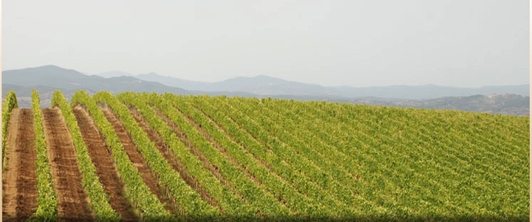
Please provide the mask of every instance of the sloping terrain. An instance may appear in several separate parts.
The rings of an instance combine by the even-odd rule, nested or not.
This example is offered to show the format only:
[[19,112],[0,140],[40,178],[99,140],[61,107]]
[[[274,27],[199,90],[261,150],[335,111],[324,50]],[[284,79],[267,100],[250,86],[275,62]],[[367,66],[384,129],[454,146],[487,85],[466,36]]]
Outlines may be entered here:
[[[16,95],[9,93],[3,115],[11,120],[3,123],[7,128],[3,184],[5,193],[3,219],[42,218],[69,220],[175,221],[212,220],[246,221],[253,220],[278,221],[360,221],[529,221],[529,117],[506,116],[468,112],[368,106],[323,102],[304,102],[289,100],[200,96],[180,96],[172,94],[126,93],[115,95],[103,91],[90,96],[84,91],[75,92],[69,105],[60,91],[55,91],[51,108],[40,108],[38,94],[33,91],[34,109],[17,109]],[[58,202],[44,201],[43,195],[55,196]],[[44,180],[46,175],[51,175],[52,180]],[[20,195],[26,202],[17,202]],[[31,207],[19,203],[32,203]],[[39,140],[42,131],[44,140]]]

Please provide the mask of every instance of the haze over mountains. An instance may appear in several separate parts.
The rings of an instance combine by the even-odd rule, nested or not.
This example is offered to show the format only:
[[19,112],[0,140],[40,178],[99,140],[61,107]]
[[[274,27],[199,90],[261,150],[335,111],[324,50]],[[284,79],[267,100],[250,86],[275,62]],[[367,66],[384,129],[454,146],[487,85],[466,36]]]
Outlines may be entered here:
[[[200,94],[254,97],[268,97],[305,100],[319,100],[386,105],[414,107],[460,109],[471,111],[479,111],[523,115],[528,115],[529,85],[495,86],[488,86],[477,88],[465,88],[431,85],[409,86],[401,85],[395,86],[351,87],[346,86],[330,87],[284,80],[263,75],[252,77],[239,77],[217,82],[207,82],[193,81],[172,77],[164,76],[154,73],[135,75],[120,71],[113,71],[92,75],[86,75],[75,70],[66,69],[52,65],[23,69],[3,71],[3,96],[10,89],[16,90],[18,98],[29,98],[32,88],[37,88],[42,95],[47,95],[56,89],[65,90],[68,99],[68,94],[80,89],[86,90],[90,93],[105,90],[115,93],[126,91],[143,92],[155,92],[160,93],[169,92],[177,94]],[[467,104],[476,104],[476,106],[465,109],[463,101],[470,101]],[[49,106],[48,97],[42,96],[43,105]],[[476,103],[459,97],[467,97],[476,98]],[[441,104],[441,97],[446,97],[447,104]],[[492,94],[507,94],[504,96],[496,96]],[[451,101],[462,101],[455,104]],[[512,102],[504,104],[511,99]],[[506,107],[511,103],[511,107]],[[513,111],[504,111],[509,109]]]
[[253,77],[238,77],[218,82],[209,82],[191,81],[174,77],[163,76],[155,73],[142,74],[134,76],[132,74],[120,72],[96,74],[103,77],[110,76],[116,76],[120,75],[131,76],[141,80],[157,82],[169,86],[181,88],[186,90],[212,92],[246,92],[259,95],[268,96],[282,96],[280,95],[331,97],[345,98],[368,97],[390,98],[401,99],[431,99],[449,96],[461,96],[499,94],[505,93],[529,96],[529,85],[495,86],[488,86],[477,88],[466,88],[441,86],[430,84],[426,85],[414,86],[399,85],[395,86],[353,87],[345,86],[327,87],[314,84],[309,84],[292,81],[261,75]]

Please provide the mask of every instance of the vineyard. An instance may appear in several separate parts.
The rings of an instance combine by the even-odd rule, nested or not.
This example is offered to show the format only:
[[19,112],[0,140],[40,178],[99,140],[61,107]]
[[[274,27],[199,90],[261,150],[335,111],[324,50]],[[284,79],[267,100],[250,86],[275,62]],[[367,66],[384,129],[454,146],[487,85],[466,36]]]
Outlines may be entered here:
[[116,95],[103,91],[90,96],[84,91],[75,92],[69,103],[60,90],[55,92],[50,107],[41,107],[38,92],[33,90],[31,109],[18,108],[16,95],[12,90],[3,101],[3,150],[3,221],[35,220],[43,221],[353,221],[529,221],[529,197],[529,118],[455,111],[382,107],[352,104],[217,96],[183,96],[171,94],[139,93],[121,93]]

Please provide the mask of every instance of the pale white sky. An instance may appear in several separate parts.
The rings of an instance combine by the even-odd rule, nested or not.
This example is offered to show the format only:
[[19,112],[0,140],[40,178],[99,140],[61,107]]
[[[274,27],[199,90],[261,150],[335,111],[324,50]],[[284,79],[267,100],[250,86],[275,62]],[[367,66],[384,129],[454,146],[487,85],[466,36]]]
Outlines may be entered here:
[[524,84],[529,83],[529,2],[525,0],[332,0],[274,0],[260,1],[248,0],[226,1],[204,0],[187,1],[167,0],[142,1],[138,0],[100,0],[82,1],[60,0],[4,0],[2,4],[3,70],[25,68],[51,64],[92,74],[115,70],[136,74],[152,72],[191,80],[218,81],[239,76],[265,75],[296,81],[326,85],[372,86],[405,84],[409,85],[432,84],[469,87],[489,85]]

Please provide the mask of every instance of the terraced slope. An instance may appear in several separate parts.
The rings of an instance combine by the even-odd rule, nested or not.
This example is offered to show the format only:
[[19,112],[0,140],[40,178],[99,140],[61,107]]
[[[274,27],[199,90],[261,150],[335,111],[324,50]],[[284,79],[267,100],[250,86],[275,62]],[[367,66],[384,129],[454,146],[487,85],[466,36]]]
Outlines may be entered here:
[[453,111],[395,108],[320,102],[304,102],[283,100],[197,96],[180,96],[171,94],[123,93],[116,96],[107,92],[100,92],[91,97],[82,91],[76,92],[69,105],[60,91],[55,92],[51,108],[38,107],[38,93],[34,91],[34,109],[17,109],[16,94],[9,94],[3,107],[4,141],[3,155],[4,220],[41,219],[132,221],[220,220],[309,221],[356,221],[529,221],[529,118]]

